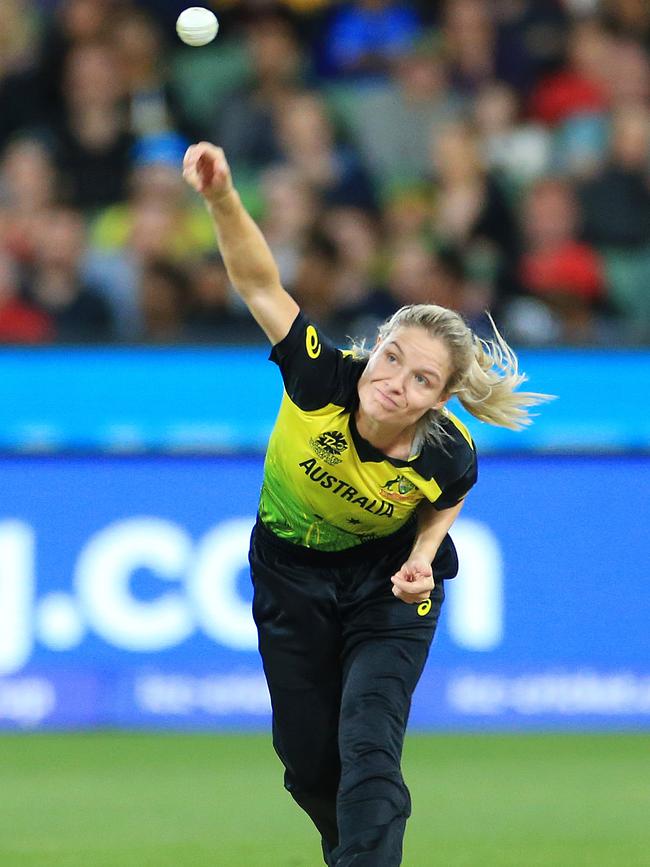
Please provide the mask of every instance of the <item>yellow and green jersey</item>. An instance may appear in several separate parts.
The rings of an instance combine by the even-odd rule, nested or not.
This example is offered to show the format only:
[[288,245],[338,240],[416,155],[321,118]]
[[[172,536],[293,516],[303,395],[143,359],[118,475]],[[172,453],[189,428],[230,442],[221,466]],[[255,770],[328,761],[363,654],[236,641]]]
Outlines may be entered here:
[[357,385],[366,362],[336,348],[300,313],[286,336],[272,351],[270,358],[279,365],[284,383],[284,395],[268,447],[259,509],[260,519],[278,537],[308,547],[325,551],[343,550],[393,533],[409,522],[421,501],[428,501],[441,510],[457,504],[477,480],[477,463],[474,445],[466,427],[448,411],[442,416],[445,433],[444,448],[426,443],[420,453],[404,461],[386,456],[359,435],[353,418],[357,405]]

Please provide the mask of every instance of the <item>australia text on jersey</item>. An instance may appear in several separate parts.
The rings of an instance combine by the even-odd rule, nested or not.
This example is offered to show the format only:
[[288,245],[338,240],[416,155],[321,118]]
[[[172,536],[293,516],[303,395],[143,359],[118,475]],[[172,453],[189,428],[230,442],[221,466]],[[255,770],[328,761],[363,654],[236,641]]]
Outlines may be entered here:
[[392,503],[360,495],[358,490],[345,481],[338,478],[328,473],[328,470],[320,466],[314,457],[298,463],[310,479],[326,489],[331,489],[331,493],[338,495],[366,511],[378,516],[389,517],[393,515],[394,507]]

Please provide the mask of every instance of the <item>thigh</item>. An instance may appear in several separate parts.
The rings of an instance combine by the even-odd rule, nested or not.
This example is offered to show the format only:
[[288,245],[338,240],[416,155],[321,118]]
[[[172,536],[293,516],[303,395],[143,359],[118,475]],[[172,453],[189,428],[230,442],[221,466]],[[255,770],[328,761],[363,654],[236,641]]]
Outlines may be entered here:
[[249,559],[254,590],[253,599],[253,616],[258,630],[259,646],[268,682],[281,688],[307,690],[335,680],[340,682],[341,625],[337,610],[335,588],[326,576],[313,569],[294,563],[268,548],[253,534]]
[[409,702],[423,669],[435,632],[444,597],[444,582],[438,581],[428,602],[415,605],[405,603],[393,596],[392,591],[383,592],[350,610],[344,624],[343,676],[344,690],[353,694],[372,693],[392,702]]
[[340,593],[340,605],[343,639],[343,657],[346,664],[359,645],[368,642],[393,640],[404,642],[406,658],[413,656],[413,664],[417,671],[422,651],[425,658],[434,636],[445,595],[443,579],[437,578],[429,601],[419,604],[408,604],[393,596],[391,576],[397,571],[408,556],[408,549],[393,551],[373,563],[350,572],[345,591]]
[[444,587],[441,581],[432,593],[431,606],[424,606],[419,614],[416,606],[407,605],[391,595],[385,596],[359,608],[346,624],[342,695],[339,731],[340,753],[345,775],[353,782],[370,768],[372,774],[401,779],[399,768],[403,741],[414,691],[425,665],[444,595]]
[[403,738],[408,719],[412,696],[426,661],[429,643],[424,639],[398,637],[384,638],[374,637],[358,642],[346,660],[343,682],[339,737],[342,760],[358,761],[358,752],[366,753],[379,748],[391,764],[399,762]]
[[341,693],[341,633],[334,589],[326,577],[278,557],[276,551],[267,549],[253,537],[250,554],[251,572],[254,587],[253,612],[258,631],[259,646],[272,703],[274,745],[288,773],[287,781],[291,788],[306,790],[321,788],[336,790],[339,769],[337,736]]

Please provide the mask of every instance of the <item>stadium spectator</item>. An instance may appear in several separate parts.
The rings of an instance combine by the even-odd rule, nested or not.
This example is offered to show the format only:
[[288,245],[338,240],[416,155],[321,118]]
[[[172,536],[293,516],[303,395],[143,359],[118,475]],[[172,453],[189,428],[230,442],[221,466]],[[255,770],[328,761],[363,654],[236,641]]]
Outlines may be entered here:
[[497,2],[488,7],[496,25],[495,56],[494,64],[496,78],[514,89],[523,99],[527,97],[535,83],[561,61],[564,34],[570,25],[569,10],[567,3],[556,0],[521,0],[513,2]]
[[248,83],[237,88],[220,103],[212,127],[212,136],[233,154],[233,163],[236,169],[256,172],[282,158],[277,138],[276,124],[286,100],[301,83],[306,74],[304,53],[289,23],[282,16],[262,15],[252,20],[246,28],[246,46],[250,56],[251,76]]
[[644,0],[601,0],[601,7],[605,22],[616,32],[636,40],[641,40],[646,48],[650,50],[650,8]]
[[336,250],[338,264],[335,284],[331,289],[337,300],[337,312],[332,326],[343,340],[353,337],[360,341],[373,339],[378,325],[395,310],[395,301],[389,294],[384,284],[384,235],[378,213],[347,207],[337,207],[326,210],[319,222],[320,229]]
[[179,167],[185,148],[185,141],[176,134],[161,134],[142,138],[133,151],[133,163],[129,178],[129,198],[100,211],[91,223],[89,248],[84,263],[84,273],[100,290],[113,310],[118,337],[125,340],[137,339],[142,330],[142,315],[139,290],[143,268],[150,262],[161,259],[173,261],[178,264],[199,257],[214,247],[214,238],[208,215],[198,201],[190,197],[179,173]]
[[587,19],[574,24],[568,38],[566,63],[560,70],[542,79],[531,95],[529,108],[532,118],[553,127],[573,116],[586,113],[599,113],[607,110],[610,98],[608,78],[612,53],[612,39],[597,19]]
[[629,105],[614,112],[611,128],[612,142],[610,159],[601,171],[582,185],[580,195],[583,209],[585,237],[600,248],[604,256],[608,283],[608,296],[613,306],[623,318],[617,340],[647,341],[650,336],[650,211],[650,112],[645,104]]
[[162,239],[171,257],[179,259],[198,255],[211,249],[214,242],[210,220],[196,198],[190,196],[178,172],[187,143],[183,138],[173,133],[163,133],[144,137],[137,142],[131,153],[132,162],[128,178],[129,198],[97,213],[92,225],[92,240],[95,247],[105,250],[112,250],[122,248],[131,234],[135,209],[141,205],[149,204],[169,213],[174,225],[173,230]]
[[356,0],[335,12],[326,35],[326,60],[328,72],[338,77],[369,78],[381,78],[388,74],[394,58],[412,48],[422,31],[418,16],[410,4],[393,0]]
[[[438,303],[444,299],[434,297],[436,259],[434,251],[426,242],[420,239],[408,239],[392,247],[388,271],[388,287],[391,297],[395,299],[396,306],[400,307],[408,303],[421,304]],[[455,307],[458,299],[445,296],[445,300]]]
[[493,79],[496,73],[495,61],[496,32],[495,23],[488,7],[482,0],[448,0],[444,5],[442,29],[446,54],[450,66],[452,86],[463,95],[472,96],[482,84]]
[[0,33],[0,151],[10,139],[19,133],[34,129],[41,123],[44,111],[43,83],[38,72],[38,49],[39,21],[35,8],[26,0],[3,0]]
[[70,203],[84,210],[96,209],[124,199],[133,138],[128,130],[128,120],[123,103],[124,88],[114,51],[107,42],[73,46],[68,55],[64,69],[63,90],[64,109],[62,115],[56,119],[51,129],[55,146],[55,157]]
[[142,332],[139,338],[147,343],[176,343],[186,339],[185,322],[190,295],[190,281],[189,276],[183,267],[163,259],[149,261],[142,270],[140,278],[139,293],[140,306],[142,313]]
[[86,241],[83,217],[79,212],[70,208],[57,206],[45,212],[39,222],[34,262],[26,277],[27,299],[52,320],[54,338],[59,342],[93,342],[110,340],[113,335],[113,323],[110,308],[93,287],[84,283],[82,276],[82,260]]
[[613,115],[611,130],[611,154],[609,160],[600,172],[581,187],[580,195],[583,213],[585,237],[593,244],[599,247],[637,248],[648,244],[650,237],[650,112],[644,104],[621,109]]
[[185,334],[187,339],[193,342],[246,343],[260,343],[261,337],[258,326],[235,300],[222,259],[218,254],[205,255],[191,265],[189,295],[185,319]]
[[342,120],[359,148],[381,189],[412,183],[426,175],[429,162],[428,146],[442,124],[461,116],[465,102],[450,89],[441,50],[431,39],[426,39],[408,53],[399,55],[391,66],[387,80],[372,87],[357,91],[347,98],[342,115]]
[[607,82],[609,102],[608,111],[586,111],[570,115],[559,127],[556,134],[555,164],[558,169],[570,175],[580,182],[587,180],[599,172],[607,161],[611,134],[612,115],[621,109],[631,106],[647,106],[650,100],[650,61],[647,54],[636,40],[624,37],[611,38],[611,50],[617,61],[608,67]]
[[324,206],[344,206],[373,209],[376,205],[376,198],[370,178],[358,155],[350,145],[338,142],[323,97],[313,92],[302,92],[288,98],[282,109],[277,123],[278,139],[283,157],[314,189]]
[[300,253],[293,282],[288,288],[301,307],[312,320],[323,327],[334,328],[334,320],[338,310],[338,300],[336,290],[340,262],[337,246],[321,232],[315,230],[310,233]]
[[0,251],[0,344],[37,344],[51,341],[53,334],[53,327],[49,316],[21,297],[21,293],[19,277],[15,264],[8,256]]
[[[111,308],[115,322],[115,334],[121,340],[138,341],[143,333],[143,317],[141,287],[143,271],[151,264],[160,261],[184,267],[188,259],[180,252],[184,231],[176,210],[168,204],[150,199],[134,200],[130,207],[124,235],[120,234],[120,244],[106,247],[90,246],[83,262],[83,273],[96,287]],[[204,247],[194,245],[194,255],[199,255]]]
[[285,165],[271,168],[264,172],[261,179],[263,202],[261,225],[279,268],[282,280],[288,286],[293,285],[301,252],[316,224],[320,211],[320,203],[312,187],[295,168]]
[[541,124],[528,122],[521,118],[521,108],[517,93],[503,82],[492,81],[480,87],[474,102],[474,119],[479,137],[483,159],[487,170],[503,181],[506,190],[516,192],[549,170],[552,156],[552,136]]
[[603,298],[605,287],[603,262],[595,249],[579,240],[579,209],[571,187],[561,180],[549,178],[537,182],[528,193],[523,206],[525,249],[520,261],[519,275],[524,289],[544,300],[561,325],[563,340],[567,342],[592,342],[597,336],[599,303]]
[[484,312],[494,305],[494,289],[489,279],[471,275],[462,255],[458,251],[451,249],[434,250],[422,240],[412,238],[393,246],[388,273],[388,288],[395,308],[408,303],[437,304],[451,308],[462,314],[478,335],[487,335],[491,334],[491,326]]
[[155,20],[141,10],[129,9],[126,13],[118,16],[112,29],[112,37],[118,66],[124,81],[125,99],[129,131],[137,139],[164,133],[179,132],[192,140],[201,134],[186,116],[168,80],[164,66],[165,45]]
[[0,165],[0,212],[4,217],[3,228],[0,232],[0,243],[14,258],[17,263],[29,263],[34,257],[35,230],[43,211],[54,204],[59,190],[59,180],[50,152],[41,140],[31,138],[21,138],[11,142],[5,150]]
[[427,237],[431,235],[431,220],[433,195],[430,184],[420,181],[409,186],[399,187],[386,193],[382,210],[382,214],[386,235],[395,243],[406,239]]
[[43,104],[48,122],[56,126],[65,111],[66,67],[70,53],[77,48],[104,42],[109,39],[115,12],[126,0],[59,0],[44,18],[43,37],[38,59],[38,71],[39,85],[43,98]]
[[614,109],[631,105],[648,104],[650,100],[650,59],[647,51],[640,43],[637,38],[617,38],[612,44],[616,60],[608,71],[608,78],[611,103]]
[[369,288],[377,285],[382,265],[382,248],[383,234],[379,219],[375,212],[352,207],[333,207],[325,211],[320,222],[321,229],[326,236],[336,247],[340,265],[340,283],[342,287],[342,296],[348,304],[366,297]]
[[511,267],[519,247],[518,229],[510,204],[494,178],[486,172],[480,148],[480,139],[468,124],[456,123],[447,125],[437,136],[432,156],[434,172],[434,203],[433,230],[438,246],[457,250],[464,257],[480,258],[482,272],[490,271],[490,280],[495,281],[499,295],[511,292]]

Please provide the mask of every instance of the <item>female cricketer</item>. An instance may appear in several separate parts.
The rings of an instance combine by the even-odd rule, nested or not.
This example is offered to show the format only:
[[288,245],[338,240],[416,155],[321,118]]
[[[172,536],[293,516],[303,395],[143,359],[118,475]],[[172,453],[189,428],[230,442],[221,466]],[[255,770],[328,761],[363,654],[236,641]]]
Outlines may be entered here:
[[222,150],[206,142],[190,146],[184,159],[184,177],[204,198],[213,217],[218,244],[232,283],[273,345],[270,358],[280,367],[285,391],[267,452],[257,523],[251,538],[250,561],[254,590],[253,611],[273,712],[273,743],[285,769],[285,786],[320,831],[324,861],[330,867],[394,867],[399,864],[411,797],[401,775],[401,755],[411,698],[427,657],[444,597],[444,581],[457,574],[457,556],[448,532],[477,476],[476,452],[469,431],[445,406],[452,394],[479,420],[515,429],[529,422],[527,409],[545,396],[514,391],[526,377],[519,373],[515,356],[496,330],[493,342],[479,341],[455,312],[432,304],[400,308],[381,328],[373,350],[339,351],[309,322],[280,283],[277,267],[262,234],[241,203]]

